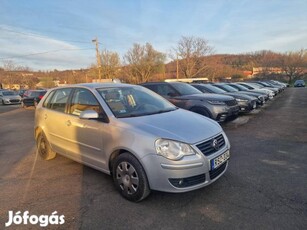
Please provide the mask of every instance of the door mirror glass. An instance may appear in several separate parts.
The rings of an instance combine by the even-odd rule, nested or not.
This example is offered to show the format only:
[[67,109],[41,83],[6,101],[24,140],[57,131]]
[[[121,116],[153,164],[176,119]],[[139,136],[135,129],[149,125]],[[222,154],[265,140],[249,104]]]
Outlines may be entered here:
[[84,110],[86,111],[82,111],[79,116],[80,119],[98,119],[99,117],[99,115],[96,111],[92,110]]

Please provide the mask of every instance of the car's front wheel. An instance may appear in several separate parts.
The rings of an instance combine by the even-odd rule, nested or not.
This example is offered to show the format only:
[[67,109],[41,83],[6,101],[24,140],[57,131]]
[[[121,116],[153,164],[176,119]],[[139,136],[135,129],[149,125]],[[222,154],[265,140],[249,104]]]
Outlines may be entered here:
[[127,152],[126,152],[119,155],[115,160],[113,167],[113,178],[115,186],[122,196],[131,201],[137,202],[142,200],[150,194],[150,190],[146,174],[142,166],[139,162],[134,156]]
[[54,152],[51,148],[49,143],[46,137],[43,132],[41,132],[38,137],[37,140],[37,151],[39,155],[40,155],[42,159],[46,160],[50,160],[56,157],[56,152]]

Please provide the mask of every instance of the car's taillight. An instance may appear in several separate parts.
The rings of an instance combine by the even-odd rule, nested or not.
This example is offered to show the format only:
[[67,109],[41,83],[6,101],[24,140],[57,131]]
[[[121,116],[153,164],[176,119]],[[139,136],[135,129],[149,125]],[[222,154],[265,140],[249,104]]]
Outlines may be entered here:
[[37,98],[42,99],[44,95],[41,95]]

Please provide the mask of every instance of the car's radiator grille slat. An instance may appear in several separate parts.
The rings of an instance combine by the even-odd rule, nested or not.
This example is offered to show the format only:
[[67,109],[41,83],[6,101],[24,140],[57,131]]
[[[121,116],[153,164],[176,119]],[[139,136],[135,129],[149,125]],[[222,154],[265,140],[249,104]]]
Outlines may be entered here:
[[225,101],[226,105],[231,106],[237,105],[237,101],[235,100],[228,100],[230,101]]
[[[225,145],[225,140],[222,134],[220,134],[220,135],[209,140],[204,142],[197,145],[195,146],[206,156],[208,156],[216,152]],[[217,148],[214,148],[213,143],[214,139],[218,140],[217,141]]]

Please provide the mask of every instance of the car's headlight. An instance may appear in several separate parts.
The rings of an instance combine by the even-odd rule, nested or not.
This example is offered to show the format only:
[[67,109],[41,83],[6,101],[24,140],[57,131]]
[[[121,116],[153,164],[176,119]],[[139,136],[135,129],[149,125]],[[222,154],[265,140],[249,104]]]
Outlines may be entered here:
[[211,104],[218,105],[225,105],[225,102],[216,100],[209,100],[207,101]]
[[192,155],[196,154],[195,153],[195,152],[190,145],[180,142],[164,139],[159,139],[155,141],[155,146],[157,154],[158,154],[168,159],[173,160],[179,160],[185,156]]
[[236,101],[239,102],[248,102],[248,100],[244,99],[242,99],[236,98]]

